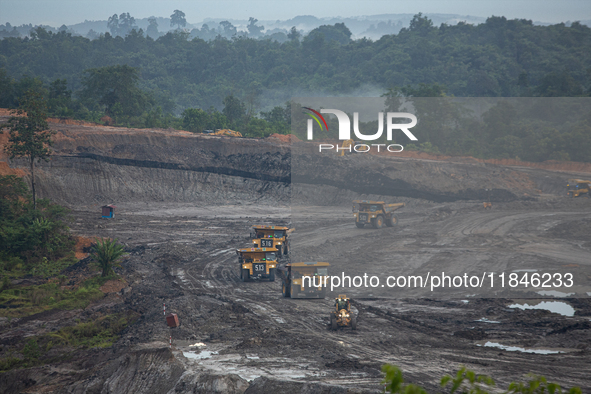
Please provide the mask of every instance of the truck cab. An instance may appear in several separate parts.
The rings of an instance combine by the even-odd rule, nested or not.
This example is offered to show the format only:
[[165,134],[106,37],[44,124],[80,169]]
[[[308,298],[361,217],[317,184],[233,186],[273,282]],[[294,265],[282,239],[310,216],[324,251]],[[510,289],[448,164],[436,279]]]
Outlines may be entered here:
[[277,249],[273,248],[246,248],[244,249],[238,249],[237,251],[239,266],[239,274],[241,281],[248,281],[252,279],[267,279],[270,281],[275,281],[275,276],[277,264]]
[[328,276],[328,268],[330,264],[326,262],[299,262],[297,263],[288,263],[278,268],[278,273],[282,280],[282,293],[284,297],[297,298],[324,298],[326,294],[326,283]]
[[289,253],[289,241],[288,237],[290,230],[288,227],[280,226],[274,226],[256,225],[252,227],[251,235],[253,243],[253,247],[258,248],[264,248],[264,247],[277,249],[278,253],[278,258]]

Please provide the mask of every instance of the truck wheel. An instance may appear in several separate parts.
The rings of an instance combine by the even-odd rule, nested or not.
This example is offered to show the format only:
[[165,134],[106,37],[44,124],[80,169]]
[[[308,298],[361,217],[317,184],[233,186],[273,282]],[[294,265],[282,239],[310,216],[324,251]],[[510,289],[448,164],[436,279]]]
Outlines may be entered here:
[[357,326],[356,316],[355,318],[354,315],[351,319],[351,326],[352,330],[356,330]]
[[273,268],[270,268],[269,271],[269,281],[273,282],[274,280],[275,282],[275,270],[277,269]]
[[283,297],[290,297],[290,293],[289,288],[285,281],[282,281],[282,293]]
[[364,228],[365,224],[366,223],[359,222],[357,222],[355,223],[357,228]]
[[392,227],[397,224],[397,219],[396,217],[392,215],[389,219],[386,219],[386,226],[391,227]]
[[336,318],[332,313],[330,316],[331,325],[331,329],[334,331],[336,331],[338,329],[337,320],[336,322]]
[[378,229],[382,227],[384,223],[384,221],[383,216],[379,216],[373,219],[372,220],[372,226],[376,229]]
[[242,282],[244,282],[248,281],[250,274],[248,269],[241,269],[241,274],[240,278]]
[[289,253],[288,246],[286,245],[284,245],[283,250],[283,254],[286,255]]

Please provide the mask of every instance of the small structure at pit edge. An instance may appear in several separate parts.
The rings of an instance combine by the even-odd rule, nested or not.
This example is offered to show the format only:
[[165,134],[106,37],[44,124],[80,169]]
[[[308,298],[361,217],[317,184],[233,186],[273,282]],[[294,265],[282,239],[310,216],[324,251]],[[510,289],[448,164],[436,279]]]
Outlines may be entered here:
[[114,211],[116,208],[116,206],[112,205],[104,205],[106,206],[102,206],[102,217],[105,218],[114,218]]
[[177,314],[173,313],[170,313],[170,314],[166,316],[166,321],[169,327],[172,328],[179,327],[180,325],[179,320]]

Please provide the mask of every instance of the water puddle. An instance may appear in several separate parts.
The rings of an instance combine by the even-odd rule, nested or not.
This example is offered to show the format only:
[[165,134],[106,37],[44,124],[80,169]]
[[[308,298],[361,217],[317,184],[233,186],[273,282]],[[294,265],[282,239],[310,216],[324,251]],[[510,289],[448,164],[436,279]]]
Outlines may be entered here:
[[482,318],[478,320],[475,320],[475,322],[481,322],[497,324],[502,323],[499,321],[495,321],[489,320],[485,318]]
[[561,315],[570,317],[574,316],[575,311],[573,307],[566,303],[561,301],[542,301],[535,305],[531,305],[527,303],[521,304],[516,303],[516,304],[509,305],[509,308],[518,308],[523,310],[530,309],[540,309],[547,310],[553,313],[557,313]]
[[488,341],[483,345],[479,345],[477,346],[492,347],[497,348],[508,351],[516,351],[525,353],[544,354],[551,354],[566,353],[563,351],[559,351],[543,349],[528,349],[520,347],[514,346],[508,346],[493,342]]
[[185,357],[189,359],[197,360],[201,360],[208,359],[212,357],[212,355],[216,355],[219,353],[214,351],[208,351],[204,350],[199,353],[187,352],[182,352]]

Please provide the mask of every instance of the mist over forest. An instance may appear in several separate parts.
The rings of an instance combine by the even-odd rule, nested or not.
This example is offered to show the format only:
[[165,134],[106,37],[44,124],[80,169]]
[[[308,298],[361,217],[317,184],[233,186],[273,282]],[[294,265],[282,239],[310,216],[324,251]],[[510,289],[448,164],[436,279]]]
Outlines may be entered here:
[[[46,97],[50,115],[104,123],[105,116],[113,124],[131,127],[172,127],[196,132],[219,128],[233,128],[250,137],[264,137],[274,133],[290,133],[291,96],[484,97],[589,97],[591,93],[591,28],[580,22],[541,25],[528,20],[510,20],[501,16],[481,18],[453,15],[383,15],[371,17],[322,20],[311,16],[300,16],[287,21],[260,21],[252,17],[247,21],[206,20],[200,25],[189,24],[183,11],[177,10],[168,18],[152,18],[137,20],[129,13],[115,14],[107,20],[60,27],[0,25],[0,107],[16,108],[25,91],[36,88]],[[548,159],[590,161],[591,132],[589,119],[584,117],[568,130],[546,127],[524,127],[521,135],[512,137],[506,149],[491,149],[489,141],[509,136],[496,132],[478,134],[458,127],[454,131],[465,143],[450,143],[427,134],[421,145],[409,147],[437,153],[468,154],[480,157],[526,158],[535,161]]]

